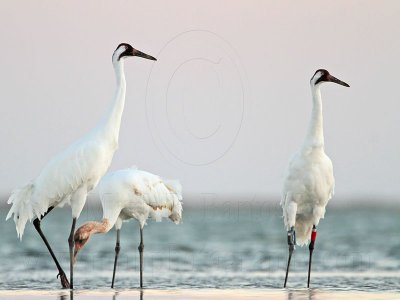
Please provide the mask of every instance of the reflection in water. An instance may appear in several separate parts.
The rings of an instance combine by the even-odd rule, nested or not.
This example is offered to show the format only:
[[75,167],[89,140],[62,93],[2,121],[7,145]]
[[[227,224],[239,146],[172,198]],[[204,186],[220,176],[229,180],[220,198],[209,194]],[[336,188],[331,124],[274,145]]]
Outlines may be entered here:
[[68,300],[67,295],[64,294],[59,296],[59,300]]
[[288,293],[288,300],[314,300],[318,298],[318,290],[314,289],[307,289],[303,290],[289,290]]
[[[74,291],[70,290],[71,291],[61,291],[57,298],[60,300],[73,300],[74,298]],[[139,300],[143,300],[144,298],[144,291],[145,290],[141,289],[139,291]],[[115,291],[112,297],[113,300],[117,300],[117,296],[118,297],[120,293],[119,291]]]
[[[144,291],[142,288],[140,291],[140,298],[138,299],[143,300],[144,292]],[[116,300],[118,295],[119,295],[119,293],[117,290],[114,294],[112,299],[115,300]]]
[[115,300],[116,300],[119,293],[116,291],[114,294],[112,299]]
[[73,300],[73,295],[74,297],[73,290],[68,291],[70,292],[61,292],[59,296],[59,299],[62,300]]

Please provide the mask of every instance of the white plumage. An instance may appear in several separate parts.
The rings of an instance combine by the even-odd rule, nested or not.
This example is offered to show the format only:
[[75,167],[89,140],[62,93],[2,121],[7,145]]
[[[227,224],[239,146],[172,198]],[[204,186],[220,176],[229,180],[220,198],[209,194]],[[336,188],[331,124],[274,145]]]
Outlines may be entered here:
[[100,124],[88,134],[51,159],[44,168],[38,177],[24,187],[13,191],[8,201],[12,206],[7,216],[8,220],[13,214],[18,236],[22,238],[26,222],[35,217],[40,218],[50,207],[61,206],[67,203],[71,206],[73,218],[78,218],[84,206],[88,192],[94,188],[110,166],[113,155],[118,146],[118,140],[121,118],[124,106],[126,86],[123,62],[125,56],[120,57],[127,49],[126,44],[120,44],[113,54],[113,63],[117,80],[117,88],[113,107]]
[[316,71],[311,80],[311,87],[313,99],[313,106],[312,113],[307,135],[303,145],[299,152],[294,156],[289,164],[285,177],[283,187],[281,203],[285,225],[288,231],[294,226],[296,234],[296,240],[298,245],[303,245],[309,241],[313,225],[318,225],[320,219],[324,217],[326,205],[333,195],[335,182],[333,174],[333,166],[329,157],[325,154],[324,145],[322,103],[320,89],[321,83],[329,81],[348,86],[348,85],[329,74],[329,72],[321,69]]
[[[45,243],[57,266],[63,287],[73,287],[72,281],[73,267],[73,235],[75,228],[75,223],[83,208],[88,194],[98,183],[109,167],[118,145],[118,140],[121,121],[125,101],[126,85],[124,70],[124,61],[127,56],[138,56],[153,60],[154,58],[135,49],[128,44],[121,43],[113,53],[112,60],[116,76],[117,84],[114,103],[110,111],[95,129],[50,160],[38,177],[25,186],[13,191],[8,201],[12,206],[7,216],[8,220],[13,214],[16,225],[17,235],[22,239],[25,226],[27,221],[37,217],[35,227]],[[63,271],[40,228],[40,219],[53,208],[62,206],[68,203],[71,207],[73,220],[69,242],[70,252],[71,286],[68,282]]]
[[182,218],[182,187],[178,181],[172,181],[164,180],[157,175],[134,168],[116,171],[108,174],[101,180],[98,188],[101,200],[103,211],[103,219],[108,219],[110,228],[115,225],[116,229],[120,229],[123,221],[134,218],[139,222],[141,229],[145,224],[147,219],[150,217],[157,221],[161,221],[162,218],[169,218],[178,225]]
[[143,276],[143,251],[144,247],[143,238],[143,228],[146,223],[146,220],[150,217],[158,221],[167,218],[171,219],[174,223],[179,224],[182,219],[182,187],[178,181],[170,181],[164,180],[158,176],[145,171],[132,168],[109,173],[103,178],[98,187],[103,210],[103,218],[101,222],[90,221],[81,226],[74,235],[75,245],[74,259],[93,234],[98,233],[106,233],[115,225],[117,235],[115,260],[111,287],[114,287],[114,283],[117,261],[120,248],[120,232],[123,221],[127,221],[131,219],[135,219],[139,222],[140,228],[140,244],[138,248],[140,255],[140,287],[143,287],[142,274]]
[[320,219],[324,217],[326,205],[333,195],[334,191],[334,179],[332,162],[321,147],[317,147],[316,149],[302,150],[294,156],[289,165],[284,183],[281,205],[283,209],[284,222],[288,231],[294,225],[296,233],[296,240],[298,245],[304,245],[309,241],[313,225],[318,225]]
[[24,187],[13,191],[8,201],[9,204],[13,204],[7,216],[7,220],[14,214],[14,219],[18,236],[22,238],[26,222],[34,218],[40,218],[51,207],[60,207],[67,203],[71,206],[73,218],[78,218],[84,206],[88,192],[92,190],[98,183],[107,170],[111,162],[114,153],[117,148],[117,134],[111,142],[100,126],[90,134],[69,147],[63,152],[52,158],[37,178]]

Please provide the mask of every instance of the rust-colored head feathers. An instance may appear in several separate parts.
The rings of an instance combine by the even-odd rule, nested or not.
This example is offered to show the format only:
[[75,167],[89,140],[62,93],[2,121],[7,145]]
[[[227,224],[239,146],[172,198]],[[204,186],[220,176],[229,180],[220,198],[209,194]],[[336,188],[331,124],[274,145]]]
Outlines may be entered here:
[[90,238],[92,234],[97,233],[103,233],[108,232],[109,228],[110,230],[109,221],[105,218],[101,223],[99,222],[91,221],[84,224],[76,230],[75,234],[74,235],[74,244],[75,242],[74,251],[74,263],[76,262],[76,258],[79,251],[83,248]]

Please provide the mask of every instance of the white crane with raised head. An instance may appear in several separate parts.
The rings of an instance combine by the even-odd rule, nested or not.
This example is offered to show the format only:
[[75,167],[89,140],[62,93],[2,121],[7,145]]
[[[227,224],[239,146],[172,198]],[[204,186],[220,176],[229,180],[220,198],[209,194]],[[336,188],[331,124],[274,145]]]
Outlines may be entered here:
[[324,145],[322,102],[320,88],[321,84],[328,82],[333,82],[348,87],[349,85],[329,74],[328,70],[318,69],[310,80],[313,103],[313,107],[309,126],[306,138],[302,147],[298,153],[293,157],[289,164],[284,181],[281,203],[283,211],[284,223],[287,230],[287,236],[289,248],[289,254],[284,285],[286,287],[291,257],[296,245],[305,245],[310,239],[309,250],[308,288],[310,281],[311,263],[317,231],[316,227],[319,223],[320,219],[324,217],[326,205],[333,195],[334,191],[334,180],[332,163],[329,157],[325,154]]
[[[124,107],[126,90],[126,83],[124,71],[124,61],[127,57],[136,56],[152,60],[157,59],[135,49],[129,44],[121,43],[113,53],[112,60],[116,76],[117,86],[113,105],[108,113],[96,128],[60,153],[52,158],[43,169],[39,176],[26,185],[13,191],[8,201],[12,205],[6,219],[14,215],[14,219],[18,236],[22,239],[23,232],[27,221],[34,219],[33,224],[44,242],[57,267],[63,288],[73,288],[73,254],[74,242],[73,237],[76,222],[84,206],[88,193],[95,187],[106,172],[110,165],[115,151],[117,150],[121,119]],[[70,283],[68,280],[56,257],[40,227],[41,220],[55,207],[61,207],[66,204],[70,204],[72,212],[72,224],[69,237],[70,267]]]
[[114,225],[117,233],[115,252],[115,257],[111,288],[113,288],[114,284],[118,255],[120,251],[120,231],[122,226],[122,222],[132,219],[136,219],[139,223],[140,233],[140,243],[138,248],[140,256],[140,287],[143,288],[143,252],[144,248],[143,237],[143,228],[149,216],[159,222],[164,218],[168,218],[178,225],[181,221],[182,217],[182,188],[179,182],[175,180],[164,180],[158,176],[135,168],[131,168],[117,171],[107,174],[101,181],[98,187],[103,210],[103,218],[101,222],[91,221],[86,223],[78,228],[74,236],[75,244],[75,248],[74,259],[90,238],[92,234],[99,233],[107,233]]

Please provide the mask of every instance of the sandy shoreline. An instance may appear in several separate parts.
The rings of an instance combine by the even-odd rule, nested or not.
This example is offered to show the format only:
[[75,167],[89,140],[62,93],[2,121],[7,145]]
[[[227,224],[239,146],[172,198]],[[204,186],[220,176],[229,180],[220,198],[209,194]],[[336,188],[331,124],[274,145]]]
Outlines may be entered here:
[[[140,290],[125,290],[121,291],[99,290],[83,290],[75,291],[72,296],[73,299],[130,299],[134,298],[143,299],[185,299],[189,300],[208,299],[258,299],[267,297],[270,299],[314,299],[312,300],[322,299],[326,300],[335,299],[400,299],[400,294],[395,292],[373,292],[351,291],[337,291],[313,289],[279,290],[253,290],[249,289],[227,290],[212,289],[190,290],[183,289],[179,290],[144,290],[141,296]],[[71,299],[71,292],[62,290],[58,291],[19,290],[18,291],[4,290],[0,292],[0,299]]]

